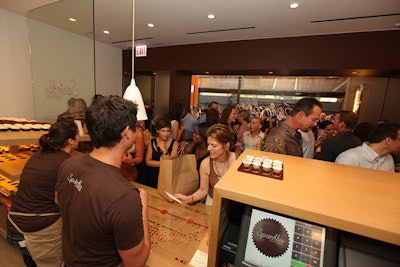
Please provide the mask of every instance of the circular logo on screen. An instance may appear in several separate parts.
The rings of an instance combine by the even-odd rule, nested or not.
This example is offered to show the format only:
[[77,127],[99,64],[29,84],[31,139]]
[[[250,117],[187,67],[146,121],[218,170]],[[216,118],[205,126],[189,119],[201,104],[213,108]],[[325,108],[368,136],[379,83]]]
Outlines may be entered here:
[[252,230],[253,241],[257,249],[263,254],[270,257],[279,257],[285,253],[289,245],[289,238],[288,233],[284,226],[279,222],[275,220],[271,219],[262,219],[256,223]]

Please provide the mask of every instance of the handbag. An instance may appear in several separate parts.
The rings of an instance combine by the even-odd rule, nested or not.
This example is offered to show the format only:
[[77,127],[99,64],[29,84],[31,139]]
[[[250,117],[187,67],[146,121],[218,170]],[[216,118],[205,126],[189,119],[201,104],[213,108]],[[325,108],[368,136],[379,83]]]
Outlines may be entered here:
[[165,191],[172,194],[179,193],[189,195],[195,192],[199,187],[199,175],[197,171],[196,164],[196,159],[194,154],[187,154],[172,158],[167,155],[163,155],[160,159],[160,165],[158,181],[157,191],[166,199],[170,202],[174,201],[167,195]]

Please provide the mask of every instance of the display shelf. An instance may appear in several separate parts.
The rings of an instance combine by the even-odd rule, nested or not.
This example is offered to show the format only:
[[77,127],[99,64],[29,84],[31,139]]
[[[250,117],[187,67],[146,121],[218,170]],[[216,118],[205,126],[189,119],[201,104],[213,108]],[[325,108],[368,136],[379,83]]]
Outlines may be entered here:
[[48,132],[48,131],[43,130],[37,131],[13,131],[7,130],[9,131],[0,132],[0,145],[3,146],[16,146],[24,144],[37,144],[40,137],[44,134]]
[[[210,247],[208,266],[217,266],[219,246],[222,234],[225,230],[225,222],[221,218],[227,203],[234,201],[325,226],[382,241],[399,246],[400,242],[400,215],[399,211],[400,197],[400,179],[399,174],[343,165],[327,162],[253,150],[246,150],[231,167],[214,188],[212,227],[210,237]],[[282,161],[284,166],[283,180],[279,180],[248,173],[239,172],[238,169],[246,155],[251,155],[257,157],[263,156]]]
[[[9,131],[4,131],[0,132],[0,146],[16,146],[24,144],[38,144],[38,141],[40,137],[44,134],[48,132],[49,131],[42,130],[36,131],[30,130],[32,131],[22,131],[24,130],[15,131],[7,130]],[[80,141],[90,141],[90,137],[86,134],[80,136]]]

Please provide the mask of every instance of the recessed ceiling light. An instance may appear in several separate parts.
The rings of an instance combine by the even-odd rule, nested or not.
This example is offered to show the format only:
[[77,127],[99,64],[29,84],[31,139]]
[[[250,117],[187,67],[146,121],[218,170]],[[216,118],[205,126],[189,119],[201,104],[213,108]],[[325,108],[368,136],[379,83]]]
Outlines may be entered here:
[[105,34],[109,34],[110,32],[106,30],[104,30],[103,33]]
[[359,72],[357,71],[352,71],[353,76],[354,75],[359,74]]
[[268,74],[270,74],[270,75],[274,73],[271,71],[269,71]]
[[293,9],[297,8],[301,5],[299,4],[301,3],[295,2],[292,3],[288,6]]
[[154,24],[150,23],[148,23],[147,26],[152,28],[152,27],[156,26]]
[[208,17],[210,19],[214,19],[215,17],[215,15],[213,14],[209,14]]
[[71,17],[68,19],[68,20],[72,22],[76,22],[76,19]]
[[207,71],[205,71],[205,74],[209,74],[209,72]]

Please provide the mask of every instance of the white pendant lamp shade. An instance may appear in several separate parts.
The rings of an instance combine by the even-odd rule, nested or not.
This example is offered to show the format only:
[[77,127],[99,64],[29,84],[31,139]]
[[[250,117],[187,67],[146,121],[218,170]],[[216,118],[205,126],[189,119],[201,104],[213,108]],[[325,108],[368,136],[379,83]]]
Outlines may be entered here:
[[123,98],[131,101],[136,104],[138,109],[137,116],[137,120],[139,121],[143,121],[148,119],[146,111],[144,105],[143,99],[139,89],[136,85],[134,77],[134,70],[135,46],[134,42],[135,38],[134,36],[135,22],[135,0],[132,0],[132,77],[130,85],[127,88],[124,93]]
[[136,86],[135,79],[132,78],[130,84],[125,91],[123,98],[131,101],[136,104],[137,104],[138,109],[137,116],[137,120],[146,120],[148,119],[144,104],[139,88]]

